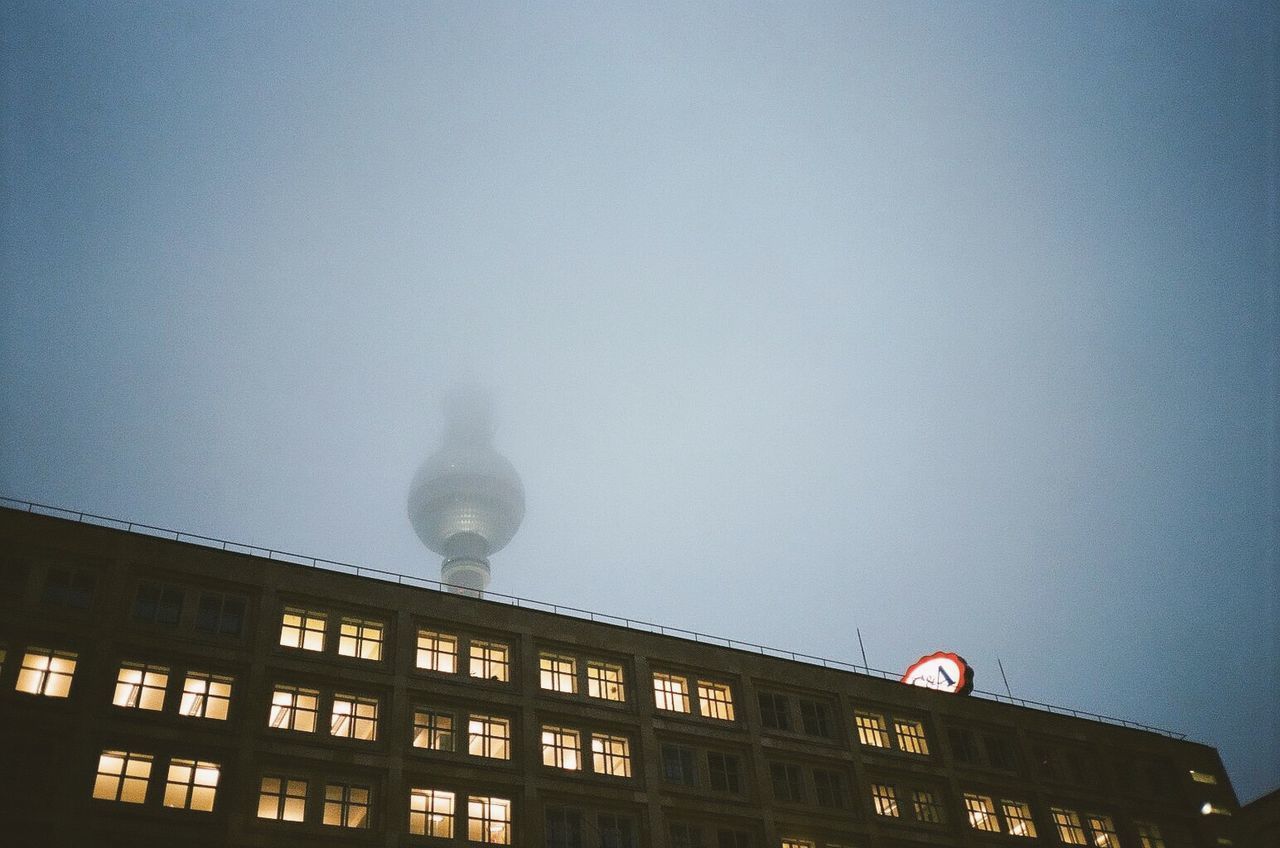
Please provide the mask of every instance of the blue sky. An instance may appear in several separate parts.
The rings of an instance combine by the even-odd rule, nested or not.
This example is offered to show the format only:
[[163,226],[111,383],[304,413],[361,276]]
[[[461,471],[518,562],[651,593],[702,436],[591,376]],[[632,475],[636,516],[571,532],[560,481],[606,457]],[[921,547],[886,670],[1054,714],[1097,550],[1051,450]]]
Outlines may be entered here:
[[959,650],[977,667],[980,688],[994,687],[1001,656],[1015,694],[1171,727],[1220,748],[1243,800],[1280,785],[1277,536],[1277,13],[1269,4],[149,4],[9,3],[4,6],[0,234],[0,490],[9,495],[434,577],[438,568],[404,517],[408,480],[439,438],[438,397],[460,379],[490,385],[500,416],[498,443],[525,478],[526,524],[494,562],[494,589],[852,660],[860,627],[873,665],[897,669],[936,649]]

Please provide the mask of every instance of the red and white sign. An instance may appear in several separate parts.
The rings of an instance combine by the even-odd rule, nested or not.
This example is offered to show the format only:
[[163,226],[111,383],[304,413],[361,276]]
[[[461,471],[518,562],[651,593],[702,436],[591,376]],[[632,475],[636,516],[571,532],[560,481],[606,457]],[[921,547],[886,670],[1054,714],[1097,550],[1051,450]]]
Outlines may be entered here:
[[959,694],[969,694],[973,687],[973,671],[963,658],[956,654],[947,652],[937,652],[931,655],[924,656],[910,667],[903,676],[901,682],[908,684]]

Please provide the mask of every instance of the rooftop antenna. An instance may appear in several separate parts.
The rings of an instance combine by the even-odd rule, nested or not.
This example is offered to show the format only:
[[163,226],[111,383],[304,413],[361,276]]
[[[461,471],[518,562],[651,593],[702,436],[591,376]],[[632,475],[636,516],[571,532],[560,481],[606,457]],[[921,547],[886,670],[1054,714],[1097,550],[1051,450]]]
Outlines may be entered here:
[[997,663],[1008,695],[1011,699],[1013,698],[1001,659],[997,655]]
[[855,627],[862,657],[864,670],[870,671],[865,650],[859,628]]

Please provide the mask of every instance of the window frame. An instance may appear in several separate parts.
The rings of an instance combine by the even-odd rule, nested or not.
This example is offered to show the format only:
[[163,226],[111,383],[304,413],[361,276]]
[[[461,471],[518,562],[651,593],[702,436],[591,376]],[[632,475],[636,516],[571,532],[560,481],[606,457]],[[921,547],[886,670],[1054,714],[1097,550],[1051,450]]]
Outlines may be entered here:
[[[467,841],[488,844],[512,844],[513,817],[512,812],[512,799],[495,796],[467,795]],[[494,810],[502,811],[501,817],[492,815]],[[475,815],[478,809],[480,816]],[[500,829],[494,825],[501,825]]]
[[[430,707],[415,707],[413,719],[413,736],[411,742],[411,747],[419,750],[451,753],[457,751],[457,722],[455,713]],[[427,744],[419,745],[417,740],[425,734]],[[447,739],[447,746],[436,743]],[[447,728],[440,726],[445,722],[449,724]]]
[[970,828],[981,832],[994,833],[1004,833],[1001,823],[996,813],[995,801],[993,797],[972,792],[964,792],[962,797],[966,813],[967,822]]
[[[467,728],[468,741],[467,752],[469,756],[503,760],[510,760],[512,756],[511,733],[512,721],[508,718],[496,715],[472,713],[468,715]],[[499,733],[490,732],[497,727],[503,732]],[[478,739],[480,752],[474,750]],[[475,730],[476,724],[480,725],[480,733]],[[501,753],[490,753],[497,748]]]
[[576,657],[545,651],[539,651],[539,687],[541,691],[570,695],[578,695],[578,666]]
[[[310,789],[310,781],[306,778],[295,777],[282,774],[263,774],[259,781],[259,800],[255,818],[268,821],[299,823],[306,822],[307,805]],[[269,799],[274,799],[275,815],[263,815],[264,804]],[[300,802],[301,809],[296,818],[292,817],[291,810],[298,806],[289,802]],[[277,781],[277,791],[269,792],[267,788],[267,781]],[[293,791],[297,784],[301,784],[301,795]]]
[[[149,785],[155,757],[151,754],[110,749],[104,749],[100,754],[91,795],[93,799],[120,803],[145,804],[149,793]],[[116,772],[104,771],[104,765],[108,759],[120,760],[120,770]],[[126,789],[141,783],[141,794],[138,798],[125,797]],[[100,788],[106,785],[105,781],[114,782],[109,795],[99,794]],[[130,774],[130,767],[133,763],[144,766],[136,771],[142,772]]]
[[[372,696],[358,695],[346,692],[335,692],[330,702],[330,711],[329,736],[335,738],[344,738],[360,741],[373,742],[377,741],[380,709],[380,699]],[[339,704],[343,705],[343,711],[339,711]],[[339,726],[345,728],[340,731]]]
[[873,805],[873,812],[877,815],[890,818],[901,818],[901,806],[897,796],[895,785],[884,783],[871,783],[870,788],[870,793]]
[[[419,627],[417,632],[415,662],[415,669],[443,674],[456,674],[458,670],[459,648],[459,637],[455,634]],[[424,663],[424,657],[429,658],[428,662]],[[449,650],[443,648],[447,643]]]
[[[281,611],[279,645],[284,648],[318,653],[323,653],[325,649],[329,616],[327,612],[291,606],[287,606]],[[289,618],[297,618],[297,623],[290,623]]]
[[573,772],[582,770],[581,733],[575,729],[552,725],[542,725],[540,735],[543,766]]
[[470,639],[468,647],[469,666],[469,678],[501,683],[510,683],[511,648],[509,643],[485,639]]
[[592,772],[618,778],[628,779],[632,778],[632,761],[629,737],[610,733],[592,732],[590,737]]
[[[15,683],[15,691],[35,696],[59,698],[69,698],[79,657],[77,652],[59,649],[28,646],[24,652]],[[23,686],[24,678],[29,680],[33,674],[37,681],[33,688]],[[32,660],[44,660],[43,664],[29,665]]]
[[[622,664],[599,660],[588,659],[586,662],[587,694],[589,698],[623,704],[626,700],[625,670]],[[611,676],[616,674],[616,680]]]
[[[315,733],[318,721],[320,702],[320,691],[292,684],[275,683],[272,690],[271,709],[268,718],[268,727],[274,730],[286,730],[294,732]],[[311,727],[307,728],[298,727],[297,717],[301,714],[309,715]],[[289,717],[287,722],[276,722],[276,710],[283,710],[282,715]],[[299,700],[304,697],[310,699],[311,705],[307,707],[301,706]],[[289,696],[291,702],[287,705],[278,700],[279,695]]]
[[1002,798],[999,803],[1005,822],[1007,833],[1011,836],[1023,838],[1037,838],[1038,834],[1033,815],[1032,815],[1029,802]]
[[[135,709],[156,712],[163,712],[169,684],[170,670],[167,666],[136,661],[122,661],[119,666],[112,698],[113,706],[128,709]],[[136,673],[137,681],[126,681],[125,676]]]
[[[230,712],[230,706],[235,680],[233,676],[189,669],[185,672],[178,710],[179,714],[185,717],[212,720],[227,720]],[[191,688],[193,683],[204,683],[203,691]],[[188,704],[200,706],[198,712],[190,710]],[[221,691],[215,692],[213,687],[225,687],[225,694]]]
[[718,721],[733,722],[736,720],[731,684],[713,680],[697,678],[696,685],[699,713],[703,717]]
[[[338,781],[328,781],[325,785],[321,824],[330,827],[367,830],[371,828],[373,789],[369,785]],[[351,823],[353,812],[363,812],[363,817],[356,823]],[[338,821],[334,822],[328,821],[331,809],[337,813]],[[363,793],[363,801],[357,801],[355,797],[356,793]],[[337,797],[334,797],[334,790],[337,790]]]
[[[353,616],[341,616],[339,620],[338,633],[338,655],[371,662],[381,662],[383,658],[383,651],[386,639],[386,623],[378,620],[360,618]],[[346,632],[353,627],[354,633]],[[367,649],[372,645],[372,650]]]
[[[426,787],[410,787],[409,830],[410,835],[452,839],[454,835],[454,821],[456,813],[457,795],[455,791]],[[436,804],[440,801],[447,801],[447,813],[437,809]],[[415,829],[415,820],[420,820],[422,825],[420,829]],[[416,806],[421,798],[421,807]]]
[[867,710],[855,709],[854,714],[855,727],[860,745],[864,747],[892,750],[892,744],[885,715]]
[[669,672],[655,671],[652,674],[655,709],[663,711],[688,715],[692,713],[688,677]]
[[[217,789],[220,777],[221,763],[183,758],[170,758],[167,771],[162,805],[167,808],[203,812],[212,812],[215,806]],[[187,777],[183,779],[175,779],[175,771],[187,769]],[[209,772],[212,772],[212,782],[207,782]],[[200,780],[203,772],[206,781]],[[207,801],[199,800],[207,796]],[[178,800],[175,804],[171,799]]]

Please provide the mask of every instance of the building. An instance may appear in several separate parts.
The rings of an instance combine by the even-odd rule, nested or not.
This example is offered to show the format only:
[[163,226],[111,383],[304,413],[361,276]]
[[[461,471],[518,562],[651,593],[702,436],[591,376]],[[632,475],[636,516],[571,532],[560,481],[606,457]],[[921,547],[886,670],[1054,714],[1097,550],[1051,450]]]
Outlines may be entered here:
[[923,848],[927,846],[1089,846],[1093,848],[1217,848],[1231,844],[1236,798],[1216,750],[1166,733],[993,700],[922,689],[866,673],[599,620],[429,588],[423,582],[365,569],[353,574],[207,540],[178,541],[155,530],[43,515],[29,507],[0,509],[0,772],[0,808],[11,845],[443,846],[477,844],[739,848]]
[[1238,813],[1236,843],[1243,848],[1274,848],[1280,844],[1280,789],[1277,789],[1243,806]]

